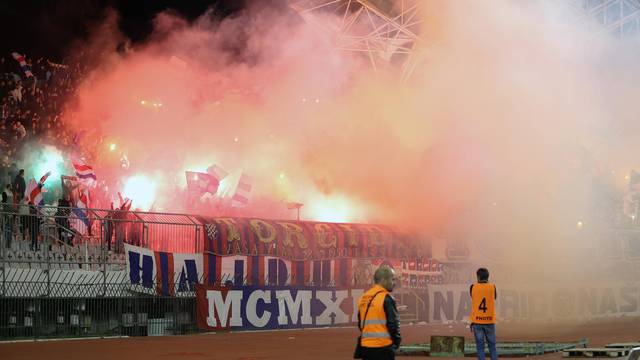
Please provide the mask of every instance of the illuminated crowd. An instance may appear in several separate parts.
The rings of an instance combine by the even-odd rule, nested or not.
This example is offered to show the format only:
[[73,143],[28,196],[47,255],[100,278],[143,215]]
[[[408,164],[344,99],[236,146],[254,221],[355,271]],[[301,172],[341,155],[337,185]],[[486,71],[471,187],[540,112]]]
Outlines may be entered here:
[[[17,170],[25,164],[20,164],[20,156],[23,149],[29,144],[36,146],[50,143],[60,149],[68,149],[73,146],[74,132],[65,125],[64,103],[74,95],[77,88],[77,84],[86,70],[80,63],[56,63],[43,58],[33,60],[26,58],[33,76],[28,76],[16,61],[7,53],[0,57],[0,102],[1,106],[0,119],[0,184],[4,186],[12,181],[17,174]],[[27,174],[28,179],[33,174]]]

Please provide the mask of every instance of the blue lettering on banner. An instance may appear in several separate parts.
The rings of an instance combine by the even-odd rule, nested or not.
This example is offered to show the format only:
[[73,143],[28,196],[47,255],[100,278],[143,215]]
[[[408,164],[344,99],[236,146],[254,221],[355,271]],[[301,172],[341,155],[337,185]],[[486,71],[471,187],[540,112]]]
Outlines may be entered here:
[[[153,288],[153,272],[154,262],[152,257],[148,255],[142,255],[142,264],[140,264],[140,260],[141,254],[136,252],[132,251],[128,252],[129,258],[129,270],[130,280],[132,284],[140,284],[147,288]],[[140,274],[142,271],[142,277]]]
[[195,291],[195,286],[199,281],[197,269],[196,261],[192,259],[184,260],[184,265],[180,272],[178,287],[178,292]]

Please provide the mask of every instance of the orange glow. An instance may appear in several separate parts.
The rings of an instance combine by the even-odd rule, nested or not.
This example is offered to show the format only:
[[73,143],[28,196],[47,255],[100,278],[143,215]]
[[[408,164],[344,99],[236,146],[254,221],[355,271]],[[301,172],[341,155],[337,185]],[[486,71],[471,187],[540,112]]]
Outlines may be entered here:
[[361,222],[365,219],[362,218],[362,211],[356,203],[343,196],[332,196],[316,195],[311,197],[305,202],[305,206],[301,212],[301,216],[305,219],[317,221],[334,222],[338,223]]
[[141,175],[136,175],[129,178],[125,181],[124,189],[122,193],[124,197],[132,199],[133,208],[138,208],[144,211],[149,210],[155,201],[156,193],[156,184],[149,176],[139,174]]

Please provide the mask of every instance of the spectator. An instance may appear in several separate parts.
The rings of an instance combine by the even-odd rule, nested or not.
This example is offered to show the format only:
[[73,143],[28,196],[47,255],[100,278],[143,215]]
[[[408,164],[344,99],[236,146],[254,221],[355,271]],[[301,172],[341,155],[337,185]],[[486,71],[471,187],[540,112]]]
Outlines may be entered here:
[[108,251],[110,251],[114,228],[114,224],[113,219],[115,216],[115,214],[113,206],[113,202],[111,202],[110,206],[112,211],[107,214],[103,223],[104,239],[107,243],[108,247]]
[[119,198],[121,206],[117,209],[114,215],[115,231],[115,235],[116,239],[115,244],[115,251],[118,252],[124,250],[123,245],[126,241],[127,237],[128,224],[127,220],[129,211],[131,207],[132,203],[130,199],[123,199],[120,193],[118,193]]
[[[18,174],[18,170],[17,165],[16,163],[11,163],[11,164],[8,171],[9,179],[9,183],[11,184],[12,182]],[[15,192],[15,189],[14,190]]]
[[25,197],[26,185],[24,177],[24,169],[20,169],[14,181],[13,186],[14,191],[16,192],[19,198]]
[[1,209],[3,213],[2,216],[2,233],[4,245],[10,249],[13,238],[13,225],[14,217],[13,213],[14,211],[12,202],[10,202],[7,193],[3,191],[2,196],[2,200]]
[[18,206],[18,213],[20,217],[20,228],[22,237],[26,242],[27,238],[27,231],[29,224],[29,200],[27,197],[23,197],[22,200]]
[[28,215],[29,232],[31,240],[31,250],[36,251],[38,250],[38,239],[40,231],[40,220],[39,211],[33,202],[29,202],[29,217]]
[[[129,242],[131,245],[140,246],[142,245],[142,238],[143,232],[142,223],[138,221],[137,217],[133,214],[130,214],[129,219]],[[136,211],[140,211],[140,209],[136,209]]]
[[70,197],[67,192],[62,198],[58,200],[58,206],[57,211],[55,214],[56,223],[58,227],[58,237],[59,241],[72,245],[73,237],[73,233],[70,232],[70,224],[69,220],[71,203],[70,202]]
[[11,205],[11,209],[15,209],[14,198],[14,192],[12,188],[11,184],[7,184],[3,193],[5,193],[7,197],[7,204]]

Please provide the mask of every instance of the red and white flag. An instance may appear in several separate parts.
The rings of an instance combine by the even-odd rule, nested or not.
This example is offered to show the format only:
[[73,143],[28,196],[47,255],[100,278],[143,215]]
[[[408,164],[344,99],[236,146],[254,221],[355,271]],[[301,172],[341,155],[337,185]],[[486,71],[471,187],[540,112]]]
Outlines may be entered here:
[[30,202],[34,204],[40,209],[44,204],[44,199],[42,195],[44,184],[47,179],[50,176],[51,170],[44,175],[41,178],[39,182],[36,182],[34,178],[31,179],[28,184],[25,193],[25,195],[29,197]]
[[28,77],[33,77],[33,74],[30,67],[27,63],[24,55],[22,55],[16,52],[13,52],[12,55],[15,60],[19,63],[27,78]]
[[214,164],[207,169],[207,173],[210,175],[219,182],[227,176],[228,174],[226,171],[219,166]]
[[242,173],[239,180],[236,190],[231,200],[231,207],[243,207],[248,205],[251,191],[252,187],[252,179],[246,174]]

